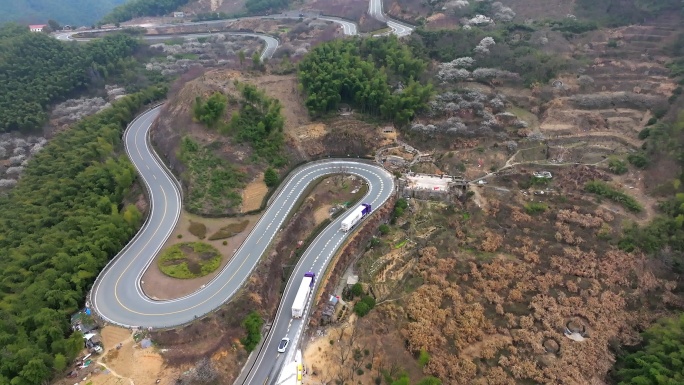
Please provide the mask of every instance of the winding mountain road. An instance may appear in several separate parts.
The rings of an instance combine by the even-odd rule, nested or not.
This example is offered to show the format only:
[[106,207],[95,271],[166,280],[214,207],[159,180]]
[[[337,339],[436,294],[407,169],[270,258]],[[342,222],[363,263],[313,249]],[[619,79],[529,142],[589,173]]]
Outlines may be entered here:
[[401,23],[388,17],[383,11],[383,0],[370,0],[369,3],[368,14],[377,20],[383,22],[387,24],[391,31],[386,33],[374,36],[390,35],[390,33],[395,34],[400,37],[406,36],[412,33],[414,28],[404,23]]
[[[281,227],[300,195],[310,183],[325,175],[342,172],[357,175],[367,181],[370,190],[363,200],[377,207],[382,205],[394,191],[393,176],[376,165],[359,161],[339,159],[314,162],[295,170],[281,188],[279,192],[252,231],[223,270],[202,289],[192,294],[172,300],[160,301],[150,299],[141,288],[140,279],[172,232],[179,218],[182,202],[178,183],[153,152],[148,140],[150,127],[160,112],[161,105],[137,117],[125,132],[124,141],[128,155],[148,189],[151,203],[150,214],[142,229],[129,244],[103,271],[98,278],[91,293],[90,302],[98,314],[109,322],[124,326],[157,327],[169,327],[184,324],[213,311],[232,297],[246,280]],[[339,232],[339,218],[325,230],[322,234],[307,250],[293,276],[294,280],[306,270],[321,271],[348,233]],[[285,291],[283,303],[287,303],[297,288]],[[287,326],[275,323],[273,327]]]
[[[213,280],[192,294],[171,300],[153,300],[145,294],[141,286],[141,278],[176,226],[182,207],[180,184],[154,152],[149,142],[149,131],[162,107],[157,106],[136,118],[125,131],[124,142],[127,153],[147,188],[151,205],[149,214],[141,229],[131,241],[105,268],[98,277],[90,294],[89,301],[96,313],[108,322],[127,327],[150,327],[161,328],[182,325],[213,311],[233,297],[254,269],[308,185],[326,175],[343,173],[360,177],[369,186],[362,202],[371,204],[374,210],[383,205],[395,191],[393,176],[381,167],[366,161],[347,159],[331,159],[309,163],[293,171],[283,183],[261,218],[228,263]],[[299,345],[312,299],[310,299],[303,319],[291,319],[290,309],[300,282],[305,272],[313,270],[318,278],[325,270],[330,260],[349,235],[340,231],[342,215],[323,230],[307,249],[296,266],[285,288],[276,317],[257,354],[251,356],[235,384],[274,384],[283,364],[290,362]],[[370,0],[369,13],[380,21],[386,22],[395,34],[402,36],[412,33],[412,28],[389,19],[383,14],[381,0]],[[270,35],[236,32],[216,32],[225,34],[251,36],[262,39],[266,44],[260,59],[270,58],[279,46],[278,40]],[[341,24],[345,35],[357,35],[357,25],[342,19],[317,16],[316,18]],[[291,345],[284,355],[276,352],[281,337],[290,337]],[[58,40],[88,41],[73,36],[75,31],[54,34]],[[261,17],[266,18],[292,18],[297,16],[284,14]],[[147,40],[164,40],[170,36],[143,36]],[[213,33],[173,35],[203,37]],[[225,23],[225,20],[191,23],[192,24]]]

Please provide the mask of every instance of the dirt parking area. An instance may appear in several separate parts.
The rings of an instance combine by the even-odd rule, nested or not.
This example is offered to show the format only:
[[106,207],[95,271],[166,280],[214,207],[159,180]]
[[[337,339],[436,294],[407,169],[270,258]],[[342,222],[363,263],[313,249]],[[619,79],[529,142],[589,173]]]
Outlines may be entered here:
[[413,176],[409,176],[407,177],[412,187],[417,189],[436,190],[448,190],[448,183],[452,180],[449,178],[444,178],[436,177],[428,175],[415,175]]
[[58,381],[54,385],[148,385],[152,385],[157,383],[163,385],[172,385],[181,373],[178,369],[167,367],[162,357],[154,347],[143,349],[134,341],[132,330],[111,326],[106,326],[100,331],[105,352],[101,355],[90,357],[95,359],[88,368],[80,369],[77,378],[65,378]]

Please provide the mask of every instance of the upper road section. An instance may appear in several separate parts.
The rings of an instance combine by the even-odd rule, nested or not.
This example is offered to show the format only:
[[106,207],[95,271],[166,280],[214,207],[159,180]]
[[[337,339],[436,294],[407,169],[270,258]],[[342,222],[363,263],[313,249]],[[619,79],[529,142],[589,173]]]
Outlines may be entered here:
[[[212,311],[220,306],[235,294],[253,270],[307,186],[325,175],[343,172],[361,177],[368,183],[369,190],[363,201],[378,207],[390,197],[394,189],[393,177],[385,170],[375,165],[361,161],[337,159],[314,162],[301,167],[292,172],[249,235],[228,263],[213,280],[200,290],[190,295],[172,300],[160,301],[150,299],[142,290],[140,282],[142,276],[166,241],[176,225],[180,214],[182,200],[177,181],[155,155],[148,141],[151,124],[158,115],[161,107],[157,107],[139,116],[129,127],[123,136],[128,155],[148,189],[151,206],[149,217],[137,235],[103,271],[98,278],[91,293],[91,303],[97,313],[109,322],[125,326],[158,327],[169,327],[183,324]],[[325,232],[334,242],[315,242],[300,265],[323,268],[320,262],[329,260],[329,255],[337,249],[344,237],[336,234],[339,229],[339,221],[335,221]]]
[[[173,36],[190,37],[203,37],[218,34],[224,34],[238,36],[249,36],[258,38],[264,41],[266,44],[260,58],[262,60],[271,58],[279,46],[279,41],[274,37],[269,35],[256,33],[234,32],[227,31],[225,32],[183,34],[178,34]],[[334,17],[320,16],[312,16],[307,14],[306,17],[315,17],[321,20],[329,21],[341,25],[344,35],[357,35],[357,27],[355,23]],[[111,29],[102,29],[83,31],[79,31],[59,32],[54,35],[58,40],[67,41],[89,41],[93,39],[89,38],[77,38],[72,35],[84,32],[98,32],[122,30],[124,28],[113,28]],[[149,25],[145,26],[150,28],[188,26],[193,25],[202,25],[225,24],[233,19],[227,20],[220,20],[184,23]],[[282,14],[266,16],[250,17],[254,19],[286,19],[297,18],[300,14],[291,14],[286,13]],[[168,40],[170,36],[158,35],[146,35],[141,38],[148,40]]]
[[413,31],[413,27],[407,25],[394,20],[386,16],[383,11],[383,0],[370,0],[369,5],[368,13],[374,18],[379,21],[386,23],[391,30],[391,33],[393,33],[400,37],[410,35]]

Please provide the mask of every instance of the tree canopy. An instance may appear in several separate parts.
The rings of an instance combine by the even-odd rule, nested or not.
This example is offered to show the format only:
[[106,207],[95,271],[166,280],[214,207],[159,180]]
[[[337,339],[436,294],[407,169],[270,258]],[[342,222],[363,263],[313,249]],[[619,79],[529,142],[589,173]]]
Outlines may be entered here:
[[[377,39],[363,39],[357,38],[331,41],[321,44],[311,51],[300,64],[299,77],[302,85],[307,94],[305,104],[312,115],[321,115],[337,109],[340,103],[345,102],[360,108],[363,112],[389,119],[399,124],[405,124],[419,111],[424,108],[432,93],[432,85],[423,85],[418,81],[426,67],[426,63],[413,55],[409,47],[401,43],[395,36]],[[395,92],[389,84],[402,85]]]
[[641,349],[621,358],[618,363],[617,377],[620,381],[618,385],[672,385],[684,383],[684,314],[676,318],[669,318],[663,319],[643,333],[644,342]]
[[282,167],[288,162],[282,151],[284,140],[283,131],[284,119],[281,113],[282,106],[279,100],[268,97],[265,92],[247,83],[237,83],[241,96],[239,111],[233,113],[229,122],[218,130],[225,134],[234,137],[237,141],[249,143],[259,157],[267,160],[269,164],[275,167]]
[[69,130],[56,136],[29,163],[17,186],[5,197],[0,197],[0,344],[2,348],[0,363],[0,384],[25,385],[41,384],[74,359],[83,346],[82,335],[70,331],[69,318],[83,303],[86,294],[98,273],[135,233],[141,224],[142,216],[134,205],[124,205],[123,201],[136,176],[134,169],[121,150],[121,135],[126,125],[145,104],[164,97],[167,90],[155,87],[120,99],[110,108],[82,121]]
[[94,82],[100,81],[125,67],[122,62],[135,51],[139,44],[138,40],[126,34],[117,34],[82,45],[77,43],[66,44],[44,34],[29,32],[26,28],[15,25],[8,25],[0,28],[0,102],[0,132],[15,130],[30,131],[41,127],[47,118],[46,108],[51,103],[64,98]]

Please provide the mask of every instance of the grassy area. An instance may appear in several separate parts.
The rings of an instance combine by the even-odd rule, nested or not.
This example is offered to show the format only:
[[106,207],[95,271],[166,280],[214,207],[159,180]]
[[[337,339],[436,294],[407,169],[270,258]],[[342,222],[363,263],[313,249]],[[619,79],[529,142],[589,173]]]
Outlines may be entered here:
[[242,200],[239,190],[245,187],[248,176],[229,163],[213,154],[209,149],[187,137],[182,140],[180,152],[180,158],[188,169],[182,176],[190,187],[187,197],[187,210],[193,213],[208,214],[223,214],[241,204]]
[[181,59],[196,60],[200,57],[199,56],[198,54],[190,53],[179,53],[173,55],[174,58],[179,60]]
[[249,223],[248,219],[237,223],[232,223],[223,227],[207,238],[212,241],[215,240],[219,240],[229,238],[234,236],[240,233],[245,230]]
[[585,190],[596,195],[607,198],[615,202],[620,204],[627,209],[633,212],[641,212],[643,208],[634,198],[629,195],[615,189],[603,182],[597,181],[587,182],[585,186]]
[[531,215],[537,214],[545,212],[548,208],[548,206],[546,203],[536,202],[529,202],[524,205],[525,209],[526,212]]
[[211,273],[217,269],[220,265],[222,256],[218,250],[212,246],[208,244],[200,242],[187,242],[174,245],[164,250],[157,262],[160,270],[166,275],[174,278],[185,279],[201,277]]

